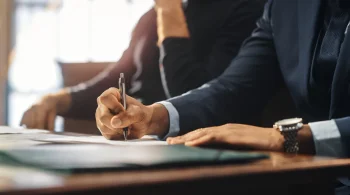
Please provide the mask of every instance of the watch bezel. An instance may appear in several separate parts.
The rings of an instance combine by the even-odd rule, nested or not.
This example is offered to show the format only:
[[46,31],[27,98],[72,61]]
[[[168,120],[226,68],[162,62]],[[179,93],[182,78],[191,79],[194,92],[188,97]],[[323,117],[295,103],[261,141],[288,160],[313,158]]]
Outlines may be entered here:
[[280,120],[276,122],[275,122],[274,126],[278,127],[281,126],[288,126],[295,125],[299,123],[302,123],[303,121],[303,119],[301,118],[299,118],[295,117],[297,118],[292,118]]

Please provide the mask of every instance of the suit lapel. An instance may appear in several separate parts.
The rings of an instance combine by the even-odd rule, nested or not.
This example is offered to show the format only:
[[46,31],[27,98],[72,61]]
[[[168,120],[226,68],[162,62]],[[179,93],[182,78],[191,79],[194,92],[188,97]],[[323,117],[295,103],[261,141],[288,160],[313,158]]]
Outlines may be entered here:
[[340,117],[341,113],[339,113],[343,104],[340,103],[346,100],[342,99],[342,98],[346,97],[347,92],[348,88],[348,78],[350,67],[350,59],[349,55],[350,51],[350,37],[349,32],[348,32],[344,39],[338,59],[336,69],[335,71],[332,85],[331,96],[330,118],[333,118]]
[[[302,81],[299,81],[301,90],[302,96],[308,100],[309,100],[308,95],[308,86],[309,82],[310,68],[312,63],[314,47],[318,34],[317,27],[318,17],[320,10],[321,0],[298,0],[298,38],[299,50],[298,61],[299,71],[302,75]],[[310,104],[306,103],[305,106],[310,106]]]

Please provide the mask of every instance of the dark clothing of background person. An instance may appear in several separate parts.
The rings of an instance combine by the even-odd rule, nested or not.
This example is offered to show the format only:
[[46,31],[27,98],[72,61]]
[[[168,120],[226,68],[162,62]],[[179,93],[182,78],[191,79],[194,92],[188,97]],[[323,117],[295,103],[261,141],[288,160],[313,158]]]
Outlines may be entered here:
[[161,53],[157,46],[157,29],[156,14],[153,8],[149,11],[140,19],[133,32],[130,44],[119,61],[109,67],[93,79],[84,83],[71,88],[72,103],[70,109],[62,116],[71,118],[84,119],[94,119],[95,110],[97,106],[96,99],[102,92],[111,87],[117,87],[118,76],[122,71],[125,75],[126,81],[127,94],[140,100],[145,104],[149,104],[181,94],[197,87],[219,76],[226,68],[238,52],[241,45],[245,38],[249,36],[254,28],[257,20],[261,16],[265,0],[190,0],[184,10],[190,35],[190,38],[167,38],[161,46]]

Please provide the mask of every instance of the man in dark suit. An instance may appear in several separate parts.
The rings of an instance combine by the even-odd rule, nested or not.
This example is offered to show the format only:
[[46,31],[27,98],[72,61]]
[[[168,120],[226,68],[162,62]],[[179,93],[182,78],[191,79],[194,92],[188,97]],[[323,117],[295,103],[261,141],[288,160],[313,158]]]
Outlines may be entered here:
[[[96,121],[99,128],[107,138],[122,139],[121,127],[129,127],[129,138],[139,138],[146,134],[153,134],[163,138],[183,135],[178,137],[166,139],[171,144],[182,144],[196,146],[208,144],[227,144],[235,147],[264,150],[306,153],[320,155],[344,157],[349,157],[350,139],[350,87],[349,83],[350,75],[350,36],[348,31],[350,16],[350,0],[270,0],[265,6],[264,14],[257,23],[257,27],[249,38],[244,43],[238,55],[228,68],[221,76],[198,89],[167,101],[145,106],[128,96],[128,108],[125,112],[118,101],[120,97],[117,89],[112,88],[104,92],[98,99],[99,107],[96,112]],[[274,128],[264,128],[247,125],[254,116],[261,111],[272,96],[280,88],[282,83],[285,83],[299,112],[301,118],[288,119],[277,122]],[[108,109],[112,109],[118,115],[112,115]]]

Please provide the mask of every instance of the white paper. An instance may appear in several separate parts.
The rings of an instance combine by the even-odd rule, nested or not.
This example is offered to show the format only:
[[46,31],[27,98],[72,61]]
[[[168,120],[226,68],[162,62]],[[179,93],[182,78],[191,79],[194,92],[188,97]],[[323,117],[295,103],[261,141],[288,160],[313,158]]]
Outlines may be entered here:
[[89,136],[72,136],[59,134],[51,134],[50,131],[44,130],[35,129],[15,128],[10,127],[6,126],[0,126],[0,149],[28,145],[36,145],[44,142],[49,143],[69,144],[76,143],[104,144],[115,145],[167,145],[167,142],[163,141],[159,141],[151,136],[145,136],[140,139],[124,141],[113,141],[105,139],[103,136],[97,136],[93,135]]
[[163,141],[159,141],[150,136],[145,136],[140,139],[131,140],[125,141],[120,141],[108,140],[102,136],[59,136],[61,137],[43,138],[37,138],[32,140],[38,141],[54,143],[68,144],[77,143],[88,143],[99,144],[120,145],[128,146],[131,145],[167,145],[167,142]]
[[0,126],[0,135],[3,134],[37,134],[44,133],[48,133],[50,132],[46,130],[32,129],[18,128],[14,128],[6,126]]

